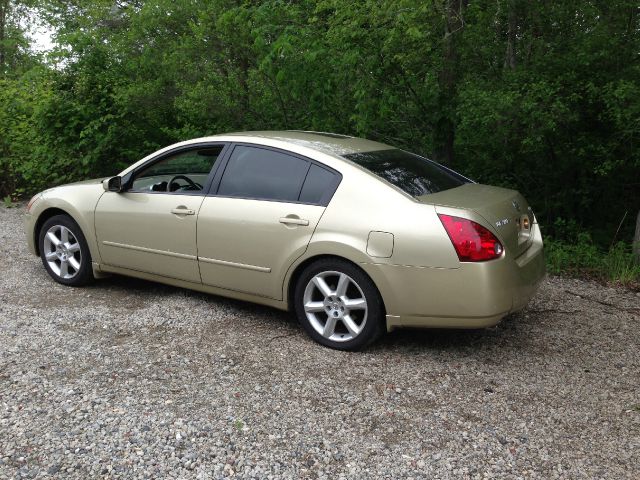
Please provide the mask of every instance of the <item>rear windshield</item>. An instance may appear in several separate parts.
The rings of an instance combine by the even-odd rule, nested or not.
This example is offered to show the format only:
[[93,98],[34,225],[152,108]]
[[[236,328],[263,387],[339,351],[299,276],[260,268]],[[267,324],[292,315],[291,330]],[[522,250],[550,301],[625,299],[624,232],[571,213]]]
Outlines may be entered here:
[[389,149],[377,151],[354,153],[343,155],[348,159],[363,167],[414,197],[435,193],[457,187],[470,182],[467,178],[437,163],[411,153],[397,149]]

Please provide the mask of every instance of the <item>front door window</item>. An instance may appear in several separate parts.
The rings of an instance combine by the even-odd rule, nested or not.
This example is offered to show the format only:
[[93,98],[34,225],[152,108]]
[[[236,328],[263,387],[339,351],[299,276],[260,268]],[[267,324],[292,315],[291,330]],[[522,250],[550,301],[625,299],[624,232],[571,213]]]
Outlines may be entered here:
[[136,192],[194,193],[202,191],[212,168],[222,150],[222,146],[213,146],[215,147],[201,148],[182,152],[166,157],[135,174],[131,188],[127,191]]

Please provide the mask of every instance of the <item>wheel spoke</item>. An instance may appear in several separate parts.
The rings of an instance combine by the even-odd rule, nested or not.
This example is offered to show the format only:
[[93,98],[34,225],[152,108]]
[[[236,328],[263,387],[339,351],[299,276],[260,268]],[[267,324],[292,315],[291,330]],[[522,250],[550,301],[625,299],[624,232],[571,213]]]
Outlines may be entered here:
[[339,277],[339,278],[336,290],[336,295],[339,296],[344,296],[346,293],[349,283],[349,277],[343,273],[341,273]]
[[55,274],[59,276],[61,275],[61,271],[59,266],[54,262],[49,262],[49,265],[52,270]]
[[313,278],[313,282],[314,284],[322,294],[323,296],[327,297],[331,295],[332,291],[323,278],[319,276],[317,276]]
[[64,278],[66,278],[69,272],[68,271],[68,267],[69,265],[67,261],[61,261],[60,268],[60,276]]
[[69,252],[74,253],[80,251],[80,246],[78,242],[70,244],[67,247]]
[[61,240],[57,238],[55,234],[51,231],[50,230],[47,234],[47,237],[52,244],[57,247],[61,242]]
[[57,256],[55,252],[48,252],[44,254],[47,261],[52,262],[56,260],[57,258]]
[[80,268],[80,264],[74,257],[70,257],[68,261],[68,264],[76,271],[74,272],[78,272]]
[[323,311],[324,309],[324,304],[323,302],[313,301],[312,301],[305,303],[304,308],[306,312],[316,312]]
[[358,309],[366,309],[366,300],[362,298],[358,299],[347,299],[344,301],[345,307],[349,309],[349,310]]
[[344,324],[350,333],[354,336],[358,335],[360,332],[360,328],[354,321],[351,317],[350,315],[347,315],[343,316],[342,320]]
[[62,226],[61,227],[61,241],[65,244],[67,244],[69,241],[69,231],[66,227]]
[[325,338],[328,338],[332,336],[335,331],[336,323],[337,323],[337,319],[333,317],[328,317],[328,318],[324,327],[322,334]]

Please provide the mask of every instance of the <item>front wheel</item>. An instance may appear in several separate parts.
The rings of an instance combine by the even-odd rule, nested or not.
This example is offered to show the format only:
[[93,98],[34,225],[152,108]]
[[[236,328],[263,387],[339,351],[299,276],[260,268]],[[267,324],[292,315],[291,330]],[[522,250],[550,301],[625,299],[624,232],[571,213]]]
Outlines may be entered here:
[[87,243],[81,229],[72,218],[66,215],[56,215],[45,221],[39,233],[39,245],[40,255],[44,266],[51,277],[56,281],[62,284],[72,286],[82,286],[93,280],[91,258]]
[[329,347],[342,350],[357,350],[369,344],[381,334],[384,321],[384,310],[382,301],[377,289],[369,277],[354,265],[340,259],[322,259],[308,266],[301,275],[295,289],[294,300],[296,314],[300,322],[310,336],[318,342]]

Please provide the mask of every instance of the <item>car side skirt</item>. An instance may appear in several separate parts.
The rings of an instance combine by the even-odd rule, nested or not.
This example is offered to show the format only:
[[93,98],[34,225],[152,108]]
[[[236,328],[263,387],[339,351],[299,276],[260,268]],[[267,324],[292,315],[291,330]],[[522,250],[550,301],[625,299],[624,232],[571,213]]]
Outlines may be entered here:
[[140,271],[108,265],[94,263],[93,266],[94,275],[99,278],[112,274],[117,274],[156,282],[178,287],[202,292],[220,296],[264,305],[276,308],[282,310],[288,310],[288,305],[286,301],[279,300],[212,286],[172,278]]

